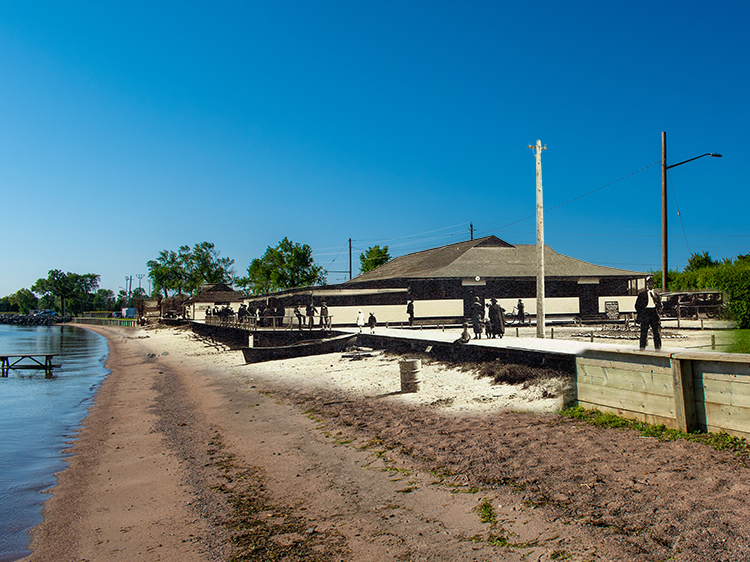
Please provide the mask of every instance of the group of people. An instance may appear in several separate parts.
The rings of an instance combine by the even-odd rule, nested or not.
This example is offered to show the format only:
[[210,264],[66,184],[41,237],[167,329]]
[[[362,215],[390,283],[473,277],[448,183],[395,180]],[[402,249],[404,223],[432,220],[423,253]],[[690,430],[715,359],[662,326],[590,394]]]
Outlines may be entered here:
[[[237,319],[240,324],[246,323],[252,319],[256,321],[258,326],[267,327],[282,326],[287,311],[281,301],[276,301],[275,305],[261,303],[257,306],[242,303],[236,314],[230,304],[222,307],[215,306],[207,309],[205,315],[207,319],[213,317],[223,320]],[[299,331],[305,326],[309,329],[313,329],[315,324],[315,317],[319,313],[312,300],[306,305],[304,317],[300,309],[300,305],[294,305],[294,315],[298,321]],[[319,327],[330,329],[330,321],[327,304],[324,300],[320,305],[319,318]]]
[[212,308],[207,308],[205,314],[206,317],[214,317],[222,319],[227,319],[235,317],[235,312],[231,306],[232,305],[226,305],[222,307],[215,306]]
[[[298,323],[298,329],[302,331],[304,324],[311,331],[315,325],[315,317],[318,312],[312,299],[305,307],[305,314],[303,315],[299,304],[295,304],[294,313]],[[328,308],[326,302],[322,301],[320,306],[319,321],[319,328],[330,328],[330,323]]]
[[370,312],[366,323],[365,320],[363,310],[359,309],[357,314],[356,323],[359,329],[360,334],[364,326],[367,325],[370,329],[370,333],[374,333],[377,324],[377,320],[373,312]]
[[477,295],[474,300],[471,307],[471,318],[474,335],[474,339],[481,339],[483,331],[490,338],[503,338],[505,331],[505,311],[495,298],[491,298],[490,304],[486,305],[486,309]]

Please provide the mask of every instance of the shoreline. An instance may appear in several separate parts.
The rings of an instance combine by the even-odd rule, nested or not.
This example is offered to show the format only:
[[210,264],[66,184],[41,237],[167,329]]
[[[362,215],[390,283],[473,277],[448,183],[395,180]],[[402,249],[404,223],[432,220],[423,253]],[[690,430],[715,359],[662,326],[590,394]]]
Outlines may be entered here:
[[[137,346],[127,346],[127,340],[114,330],[88,326],[84,327],[107,338],[109,353],[106,365],[110,372],[97,390],[93,404],[78,433],[66,451],[69,455],[67,468],[56,474],[57,481],[43,507],[43,522],[31,530],[30,555],[23,561],[100,559],[125,560],[157,548],[179,552],[179,560],[202,560],[193,549],[187,548],[171,531],[184,527],[190,518],[186,508],[188,496],[178,481],[178,461],[164,452],[160,436],[151,431],[156,417],[149,411],[155,396],[151,383],[157,373],[156,366],[139,360]],[[141,487],[149,479],[158,482],[158,486]],[[128,539],[138,535],[136,542]]]
[[[397,393],[398,359],[384,355],[351,362],[338,354],[246,366],[238,352],[220,352],[177,327],[142,330],[86,326],[109,339],[108,374],[71,449],[73,455],[44,508],[44,522],[32,531],[32,555],[23,560],[191,561],[217,561],[248,552],[274,553],[290,560],[350,560],[368,562],[397,559],[470,561],[478,559],[512,561],[568,556],[574,559],[652,561],[682,553],[684,560],[743,560],[734,554],[750,550],[750,469],[729,454],[688,442],[658,442],[627,431],[595,428],[554,415],[554,399],[546,411],[510,411],[525,406],[539,408],[545,384],[491,385],[487,379],[436,363],[424,366],[430,383],[420,395]],[[494,523],[481,521],[478,509],[485,505],[494,515]]]

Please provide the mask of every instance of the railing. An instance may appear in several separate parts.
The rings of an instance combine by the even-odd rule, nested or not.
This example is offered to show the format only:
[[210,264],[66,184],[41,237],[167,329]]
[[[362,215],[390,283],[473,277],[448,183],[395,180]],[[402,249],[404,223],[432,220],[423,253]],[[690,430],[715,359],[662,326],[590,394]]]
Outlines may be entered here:
[[101,318],[83,317],[73,318],[73,322],[77,324],[104,325],[109,326],[138,327],[138,320],[134,318]]
[[[260,318],[253,316],[246,316],[241,319],[236,315],[224,316],[220,315],[206,316],[205,321],[206,325],[226,327],[249,330],[255,330],[259,328],[283,329],[290,330],[300,327],[297,318],[293,316],[264,316]],[[321,328],[320,316],[313,316],[314,321],[313,328]],[[308,327],[309,317],[302,316],[302,328]],[[332,316],[328,316],[324,328],[331,329]]]

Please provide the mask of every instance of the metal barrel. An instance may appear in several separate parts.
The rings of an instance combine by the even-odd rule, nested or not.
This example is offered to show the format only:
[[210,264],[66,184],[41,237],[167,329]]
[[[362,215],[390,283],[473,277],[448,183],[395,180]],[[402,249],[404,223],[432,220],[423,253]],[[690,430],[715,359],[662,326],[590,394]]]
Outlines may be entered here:
[[422,370],[421,359],[404,359],[399,362],[400,370],[401,392],[406,393],[419,392],[422,387]]

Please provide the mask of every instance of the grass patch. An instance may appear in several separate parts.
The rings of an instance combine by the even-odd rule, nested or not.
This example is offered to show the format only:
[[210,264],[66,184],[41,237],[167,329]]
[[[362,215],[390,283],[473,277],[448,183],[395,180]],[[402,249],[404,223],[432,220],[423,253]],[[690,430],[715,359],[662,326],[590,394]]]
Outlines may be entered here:
[[733,336],[733,342],[727,351],[734,353],[750,353],[750,330],[745,329],[743,330],[735,330],[732,332]]
[[497,515],[489,499],[484,498],[480,504],[475,509],[478,513],[482,523],[490,524],[494,528],[497,523]]
[[512,546],[506,537],[502,535],[498,535],[490,534],[487,539],[487,543],[493,546],[498,546],[503,547]]
[[580,420],[597,427],[608,427],[620,429],[628,429],[636,431],[645,437],[651,437],[661,441],[673,441],[679,439],[684,439],[710,446],[717,450],[731,451],[745,462],[750,462],[750,444],[743,438],[732,436],[723,431],[718,433],[688,433],[668,427],[662,424],[656,425],[620,417],[614,414],[601,412],[596,410],[588,410],[577,406],[559,412],[560,415],[568,418]]

